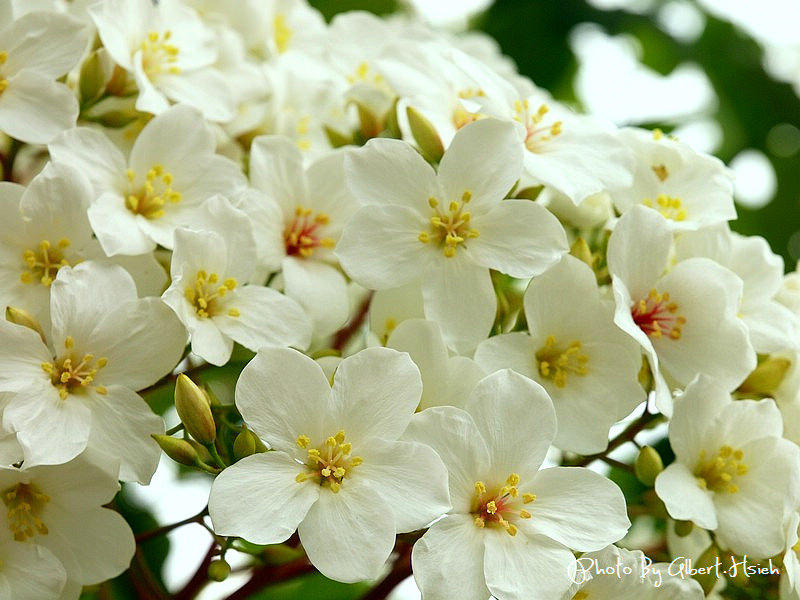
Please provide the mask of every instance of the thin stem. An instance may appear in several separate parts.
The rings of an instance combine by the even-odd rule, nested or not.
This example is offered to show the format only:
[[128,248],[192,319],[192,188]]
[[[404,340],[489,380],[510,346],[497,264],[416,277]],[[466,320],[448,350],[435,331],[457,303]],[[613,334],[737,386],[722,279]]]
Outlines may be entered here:
[[348,324],[336,333],[331,347],[336,350],[341,351],[351,338],[355,332],[359,329],[366,319],[373,294],[371,291],[360,306],[357,312]]
[[179,423],[165,432],[165,435],[169,435],[170,436],[183,430],[184,429],[184,425],[183,423]]
[[222,459],[217,450],[213,442],[206,446],[209,452],[219,467],[223,469],[228,466],[226,462]]
[[208,507],[206,506],[202,511],[192,516],[175,523],[162,526],[155,529],[140,533],[135,536],[136,543],[140,544],[156,537],[158,537],[178,528],[191,523],[200,523],[208,513]]
[[315,571],[305,556],[284,564],[275,566],[266,565],[255,569],[250,579],[245,584],[228,596],[226,600],[245,600],[252,594],[267,586],[288,580]]
[[660,414],[645,412],[642,416],[632,423],[622,432],[609,442],[608,446],[604,452],[582,457],[575,462],[567,463],[571,466],[585,466],[596,460],[603,460],[607,458],[607,454],[625,443],[632,441],[637,434],[648,427],[654,422],[663,418]]

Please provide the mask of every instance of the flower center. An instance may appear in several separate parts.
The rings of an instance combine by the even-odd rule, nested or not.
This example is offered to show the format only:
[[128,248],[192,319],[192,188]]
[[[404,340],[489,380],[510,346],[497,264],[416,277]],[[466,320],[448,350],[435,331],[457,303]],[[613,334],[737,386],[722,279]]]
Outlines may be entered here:
[[739,491],[739,487],[733,482],[737,477],[748,474],[748,467],[743,461],[743,452],[739,449],[734,450],[731,446],[723,445],[714,457],[709,460],[705,450],[701,450],[700,459],[694,471],[699,487],[716,492],[722,492],[735,493]]
[[[192,305],[197,315],[201,318],[207,318],[215,316],[220,311],[216,301],[235,289],[238,283],[235,278],[227,278],[220,285],[218,273],[208,273],[204,270],[200,270],[196,273],[194,285],[185,287],[185,297]],[[240,316],[239,310],[231,308],[226,313],[233,318]]]
[[536,495],[529,493],[525,493],[520,496],[517,486],[521,477],[513,472],[507,479],[504,486],[489,491],[482,481],[476,481],[475,486],[475,494],[473,498],[471,514],[474,515],[474,523],[478,528],[491,527],[503,527],[509,535],[516,536],[517,528],[512,522],[521,519],[530,519],[532,514],[520,506],[530,504],[536,500]]
[[345,441],[345,432],[341,430],[334,436],[328,437],[323,444],[317,447],[311,447],[311,439],[305,435],[298,436],[296,442],[299,447],[307,450],[308,456],[306,462],[307,470],[298,474],[295,479],[299,484],[311,479],[317,480],[320,485],[329,487],[332,492],[339,493],[343,480],[351,473],[353,468],[361,464],[364,460],[358,456],[351,456],[352,447],[351,443]]
[[676,314],[678,307],[676,303],[670,301],[669,293],[658,293],[656,289],[651,289],[646,298],[633,303],[631,311],[633,319],[637,326],[649,336],[655,338],[660,338],[665,335],[674,340],[680,339],[682,332],[682,327],[686,322],[686,318]]
[[658,165],[652,165],[651,169],[656,176],[661,182],[665,181],[668,177],[669,173],[665,165],[660,164]]
[[127,176],[130,183],[130,192],[126,199],[126,206],[132,213],[141,215],[148,219],[159,219],[165,214],[164,207],[167,202],[174,204],[181,201],[181,194],[173,190],[171,186],[173,179],[171,173],[165,171],[163,165],[155,165],[147,172],[144,184],[137,192],[133,188],[135,173],[132,169],[128,169]]
[[466,239],[479,237],[479,232],[475,229],[470,227],[471,213],[464,210],[471,198],[471,191],[464,191],[461,201],[451,201],[446,212],[440,209],[438,200],[432,197],[427,200],[435,215],[430,218],[430,230],[421,232],[418,237],[419,241],[423,243],[433,242],[442,247],[445,257],[452,258],[456,253],[456,249],[460,244],[464,244]]
[[[85,354],[79,359],[69,352],[64,356],[56,359],[50,363],[42,363],[41,367],[51,378],[52,385],[57,388],[61,399],[65,399],[69,394],[90,386],[98,372],[107,364],[107,359],[103,357],[97,359],[91,354]],[[70,352],[73,348],[75,343],[71,335],[65,339],[65,348]],[[94,385],[95,392],[105,395],[107,391],[106,387]]]
[[294,217],[284,231],[284,237],[287,256],[299,256],[305,258],[311,257],[317,247],[329,248],[335,247],[335,240],[329,237],[321,237],[319,229],[330,222],[329,216],[321,212],[315,215],[312,210],[301,206],[296,206]]
[[[641,201],[643,205],[656,210],[663,216],[668,219],[676,221],[684,221],[688,215],[687,211],[680,198],[669,196],[665,194],[659,194],[655,202],[650,198],[645,198]],[[654,171],[657,168],[653,167]],[[666,168],[663,172],[666,173]],[[665,173],[664,178],[667,178]]]
[[542,377],[552,380],[557,387],[562,388],[566,386],[567,378],[570,373],[580,376],[585,376],[588,372],[587,365],[589,361],[589,357],[581,352],[581,342],[576,340],[571,342],[565,349],[558,346],[555,337],[551,335],[546,338],[545,345],[535,354],[539,372]]
[[50,501],[50,497],[43,493],[33,484],[20,483],[2,492],[2,501],[6,505],[9,526],[15,540],[22,542],[38,533],[44,535],[48,534],[48,529],[41,519],[42,513],[46,504]]
[[172,74],[180,74],[180,69],[176,63],[178,62],[179,48],[168,42],[171,38],[171,31],[167,30],[160,34],[155,31],[148,32],[147,37],[141,42],[142,59],[143,69],[149,78],[164,72]]
[[517,100],[514,104],[515,114],[513,118],[524,125],[526,130],[525,145],[528,150],[532,152],[536,152],[542,149],[541,144],[548,141],[561,134],[563,124],[560,120],[547,124],[543,124],[545,116],[549,111],[548,104],[541,104],[535,112],[532,112],[529,101],[525,100],[521,101]]
[[273,22],[275,44],[279,53],[283,53],[288,49],[293,33],[292,29],[287,25],[285,15],[280,13],[275,15]]
[[64,257],[63,250],[70,245],[70,240],[65,238],[60,240],[54,248],[48,240],[42,240],[36,249],[27,249],[21,254],[27,268],[20,274],[20,279],[24,284],[29,284],[36,280],[48,288],[55,278],[60,267],[69,266],[69,262]]

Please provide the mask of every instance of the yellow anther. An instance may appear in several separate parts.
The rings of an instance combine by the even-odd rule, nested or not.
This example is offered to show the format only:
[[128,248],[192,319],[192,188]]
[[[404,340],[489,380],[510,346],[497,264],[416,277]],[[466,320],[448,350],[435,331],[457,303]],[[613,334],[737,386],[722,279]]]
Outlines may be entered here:
[[227,313],[228,315],[232,317],[237,318],[241,316],[241,314],[239,310],[235,308],[230,308]]
[[346,471],[343,467],[337,467],[334,471],[333,474],[335,478],[341,479],[345,477]]
[[461,201],[464,205],[465,204],[469,203],[472,197],[472,195],[471,191],[467,190],[465,190],[462,195]]
[[363,462],[363,458],[359,456],[357,456],[352,458],[351,463],[351,467],[360,466]]
[[0,64],[4,64],[7,60],[8,56],[8,53],[5,51],[0,51]]
[[332,436],[331,436],[327,438],[325,442],[326,446],[333,447],[337,446],[337,440]]
[[519,484],[520,480],[519,474],[513,473],[507,478],[506,483],[511,486],[515,486]]
[[668,170],[664,164],[660,164],[658,165],[652,165],[651,169],[658,179],[662,182],[668,178],[669,174]]
[[171,173],[165,171],[163,165],[157,164],[150,168],[146,174],[146,179],[139,190],[134,189],[135,176],[134,171],[128,169],[127,173],[129,181],[129,192],[126,197],[125,206],[131,212],[151,220],[158,219],[165,214],[163,207],[167,201],[173,204],[181,201],[181,195],[171,188],[173,178]]
[[424,231],[419,234],[418,238],[420,242],[424,243],[428,243],[430,240],[429,234]]
[[485,527],[485,523],[483,519],[479,516],[475,516],[474,521],[475,525],[480,528],[484,528]]
[[709,460],[705,451],[701,451],[700,458],[693,472],[700,488],[718,492],[736,493],[740,488],[733,482],[736,477],[747,475],[748,470],[747,465],[743,463],[744,453],[739,449],[734,450],[730,445],[722,445],[716,455]]
[[51,499],[34,484],[19,483],[12,487],[5,490],[0,497],[7,508],[7,520],[11,533],[16,541],[22,542],[37,535],[48,535],[48,529],[42,520],[43,513],[45,506]]
[[433,197],[429,197],[428,202],[429,206],[433,209],[437,208],[439,203],[437,199]]
[[311,442],[310,438],[305,435],[301,435],[297,437],[296,442],[299,447],[304,449],[308,448]]
[[486,504],[486,512],[492,515],[496,513],[497,511],[497,507],[495,501],[491,501]]
[[487,489],[485,485],[482,481],[477,481],[475,484],[475,488],[476,492],[478,495],[482,495],[486,493]]
[[509,535],[514,536],[517,534],[518,530],[516,526],[510,523],[506,522],[504,526],[505,526],[506,530],[509,534]]
[[74,346],[74,338],[71,336],[67,336],[64,341],[64,347],[68,349],[72,349]]
[[523,496],[523,502],[524,504],[528,504],[535,501],[537,497],[536,496],[535,494],[529,493],[524,493]]
[[98,394],[103,395],[107,395],[107,390],[108,389],[103,386],[95,386],[95,390]]
[[341,484],[340,483],[336,481],[332,481],[330,484],[330,489],[333,493],[337,493],[339,492],[341,488]]
[[527,519],[531,518],[531,513],[525,510],[520,510],[519,514],[520,518]]
[[584,377],[588,372],[589,357],[581,352],[582,346],[579,340],[572,341],[565,349],[558,345],[554,336],[547,336],[545,344],[535,355],[538,362],[539,372],[542,377],[552,380],[555,385],[560,388],[565,387],[570,374]]
[[323,477],[327,477],[326,478],[331,476],[331,469],[327,467],[324,467],[320,472]]

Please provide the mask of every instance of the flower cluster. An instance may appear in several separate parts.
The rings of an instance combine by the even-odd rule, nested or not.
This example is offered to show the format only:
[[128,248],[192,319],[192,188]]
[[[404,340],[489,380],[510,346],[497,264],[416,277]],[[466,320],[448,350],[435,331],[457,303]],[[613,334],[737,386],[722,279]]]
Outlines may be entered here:
[[[721,162],[658,130],[621,129],[563,106],[516,71],[487,39],[447,35],[406,19],[382,19],[360,12],[339,15],[329,24],[302,0],[106,0],[66,3],[47,0],[0,10],[0,131],[3,137],[0,246],[0,518],[0,595],[30,600],[79,598],[82,587],[102,582],[126,570],[136,549],[131,528],[109,505],[123,482],[149,483],[162,454],[214,478],[206,512],[197,517],[215,534],[209,576],[224,579],[227,551],[247,554],[248,567],[300,573],[312,569],[342,583],[375,580],[386,570],[414,577],[424,599],[700,598],[718,582],[669,580],[665,565],[652,566],[629,527],[643,511],[668,522],[673,547],[691,534],[705,561],[723,551],[763,559],[783,554],[785,598],[800,598],[800,286],[763,239],[735,234],[731,174]],[[634,473],[651,503],[636,512],[614,478],[585,467],[598,459]],[[668,445],[641,448],[633,466],[607,456],[648,428],[668,421]],[[574,579],[576,556],[596,564],[630,565],[637,576]],[[180,423],[169,430],[146,400],[173,387]],[[222,372],[235,379],[227,397],[195,383]]]

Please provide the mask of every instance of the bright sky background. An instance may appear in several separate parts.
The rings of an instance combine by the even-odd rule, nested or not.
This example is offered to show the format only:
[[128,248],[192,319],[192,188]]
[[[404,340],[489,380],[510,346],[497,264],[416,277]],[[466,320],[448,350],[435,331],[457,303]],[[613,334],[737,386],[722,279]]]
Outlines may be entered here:
[[[720,145],[722,132],[711,116],[717,100],[712,87],[703,71],[696,64],[683,64],[665,77],[640,64],[641,49],[635,39],[628,36],[609,36],[596,25],[584,24],[572,31],[570,43],[581,64],[575,84],[577,94],[587,111],[622,125],[656,120],[681,121],[677,136],[701,151],[712,152]],[[767,51],[766,66],[774,76],[793,82],[800,91],[800,36],[796,30],[800,21],[800,1],[790,0],[698,0],[709,12],[734,22],[761,43]],[[177,467],[165,457],[149,487],[134,486],[136,497],[150,506],[160,523],[176,522],[201,510],[205,504],[210,484],[203,476],[176,484]],[[762,206],[770,200],[776,188],[775,174],[767,158],[757,150],[745,150],[729,164],[736,174],[736,197],[740,204],[752,207]],[[173,545],[165,569],[165,580],[172,590],[179,588],[193,572],[210,543],[209,534],[197,524],[179,529],[169,536]],[[465,28],[468,17],[489,5],[492,0],[406,0],[431,24],[457,29]],[[682,0],[658,4],[656,20],[664,30],[678,39],[690,41],[702,33],[706,18],[692,3]],[[771,132],[768,140],[786,156],[800,152],[800,129],[787,123],[781,131]],[[589,0],[600,9],[622,8],[638,12],[651,12],[657,4],[655,0]],[[248,574],[230,576],[226,582],[209,586],[200,596],[201,600],[217,600],[245,582]],[[413,580],[409,579],[393,593],[390,600],[408,600],[420,598]],[[168,425],[177,422],[177,417],[168,417]],[[238,554],[232,551],[227,558],[234,559]]]

